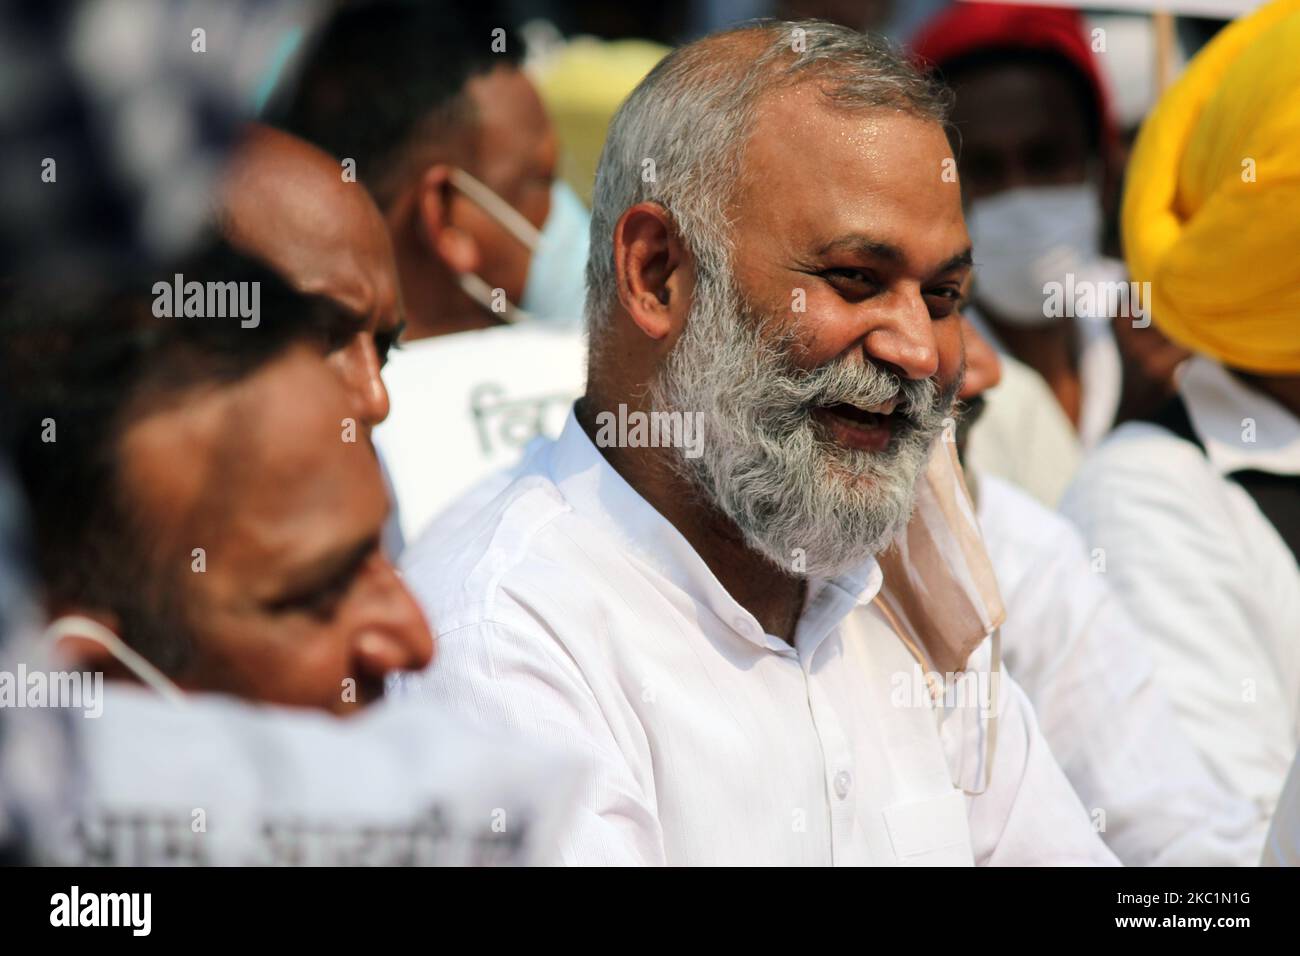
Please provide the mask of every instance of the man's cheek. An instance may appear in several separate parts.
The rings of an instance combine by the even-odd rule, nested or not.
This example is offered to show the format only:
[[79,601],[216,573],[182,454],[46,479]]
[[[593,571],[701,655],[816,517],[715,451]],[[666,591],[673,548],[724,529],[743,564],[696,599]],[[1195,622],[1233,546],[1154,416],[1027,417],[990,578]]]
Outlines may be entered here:
[[[781,307],[764,313],[770,316],[767,339],[782,340],[785,352],[796,367],[811,370],[843,356],[861,337],[863,329],[861,321],[844,315],[842,310],[843,302],[831,292],[829,301],[820,294],[829,290],[809,290],[816,293],[805,300],[792,303],[786,300]],[[802,310],[793,308],[793,304],[803,306]]]

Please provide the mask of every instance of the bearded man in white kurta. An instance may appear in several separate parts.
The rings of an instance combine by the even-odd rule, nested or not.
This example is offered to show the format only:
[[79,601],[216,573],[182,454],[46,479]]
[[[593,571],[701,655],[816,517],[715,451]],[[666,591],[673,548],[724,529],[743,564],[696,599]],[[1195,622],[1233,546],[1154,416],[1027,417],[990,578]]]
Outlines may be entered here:
[[407,689],[582,757],[594,770],[579,813],[559,841],[557,858],[570,864],[1088,864],[1113,862],[1047,748],[1019,688],[1004,678],[983,710],[997,715],[997,747],[948,720],[924,689],[916,649],[878,598],[889,585],[877,560],[907,525],[919,478],[950,413],[964,364],[956,304],[972,261],[938,95],[877,40],[826,23],[771,23],[717,35],[675,51],[642,82],[613,121],[596,183],[587,309],[591,346],[587,388],[559,439],[534,450],[506,489],[458,521],[442,522],[408,554],[407,575],[441,636],[439,664]]

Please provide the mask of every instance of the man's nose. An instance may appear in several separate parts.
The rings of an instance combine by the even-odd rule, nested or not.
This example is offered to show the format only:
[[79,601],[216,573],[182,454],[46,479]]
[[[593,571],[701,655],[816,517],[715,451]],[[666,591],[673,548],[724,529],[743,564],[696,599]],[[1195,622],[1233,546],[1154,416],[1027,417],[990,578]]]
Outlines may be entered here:
[[884,313],[884,318],[865,336],[864,347],[867,359],[891,368],[896,374],[909,379],[926,379],[935,375],[939,367],[939,355],[929,310],[919,289],[891,291]]
[[349,390],[357,404],[357,412],[360,419],[366,426],[374,427],[388,417],[390,407],[389,397],[380,373],[381,366],[372,334],[363,331],[358,333],[339,353],[338,358]]
[[391,564],[385,558],[379,573],[384,578],[371,599],[373,603],[367,609],[367,617],[356,634],[354,649],[358,670],[365,675],[380,679],[397,670],[419,670],[428,666],[434,658],[434,638],[422,610]]

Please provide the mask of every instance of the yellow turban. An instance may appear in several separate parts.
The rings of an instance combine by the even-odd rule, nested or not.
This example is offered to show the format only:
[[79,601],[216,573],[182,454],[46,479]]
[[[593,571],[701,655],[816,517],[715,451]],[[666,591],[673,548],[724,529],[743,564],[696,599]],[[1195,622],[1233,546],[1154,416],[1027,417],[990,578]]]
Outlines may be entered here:
[[1300,0],[1277,0],[1225,28],[1194,58],[1181,78],[1167,91],[1143,126],[1131,160],[1121,218],[1125,253],[1132,279],[1151,282],[1151,315],[1161,330],[1176,342],[1241,370],[1269,374],[1300,374]]

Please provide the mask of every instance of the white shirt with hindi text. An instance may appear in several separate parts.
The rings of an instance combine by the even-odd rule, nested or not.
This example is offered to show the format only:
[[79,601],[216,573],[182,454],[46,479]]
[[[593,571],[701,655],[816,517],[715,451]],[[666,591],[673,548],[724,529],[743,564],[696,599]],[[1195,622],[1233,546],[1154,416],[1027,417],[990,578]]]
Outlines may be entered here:
[[382,375],[390,397],[390,415],[374,431],[374,440],[392,482],[402,538],[410,544],[432,518],[481,478],[516,463],[526,445],[537,436],[558,436],[569,407],[584,389],[586,353],[585,337],[579,329],[529,323],[420,339],[393,350]]

